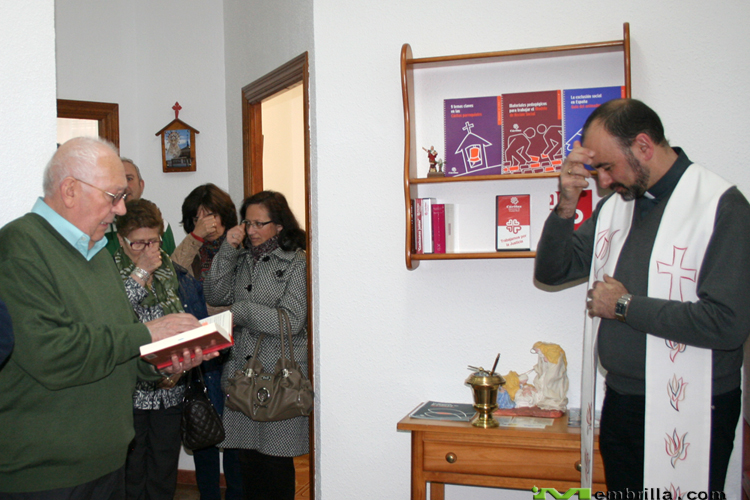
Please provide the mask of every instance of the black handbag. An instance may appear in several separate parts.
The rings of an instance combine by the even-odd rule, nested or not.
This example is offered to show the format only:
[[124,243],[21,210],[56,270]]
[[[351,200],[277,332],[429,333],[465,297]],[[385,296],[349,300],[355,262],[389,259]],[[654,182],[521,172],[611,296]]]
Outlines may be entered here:
[[[207,393],[200,366],[189,370],[184,397],[181,425],[181,439],[184,446],[190,450],[197,450],[213,446],[223,441],[225,437],[224,427],[221,418],[207,397]],[[198,375],[193,377],[194,371]]]
[[[253,356],[249,359],[242,370],[238,370],[229,380],[225,405],[232,410],[240,411],[255,421],[277,421],[302,416],[308,416],[313,409],[314,397],[311,383],[302,372],[299,365],[294,359],[290,321],[287,313],[284,309],[278,308],[281,343],[281,354],[272,373],[265,372],[258,356],[264,335],[260,335],[255,348]],[[290,359],[286,359],[285,346],[285,336],[289,347]]]

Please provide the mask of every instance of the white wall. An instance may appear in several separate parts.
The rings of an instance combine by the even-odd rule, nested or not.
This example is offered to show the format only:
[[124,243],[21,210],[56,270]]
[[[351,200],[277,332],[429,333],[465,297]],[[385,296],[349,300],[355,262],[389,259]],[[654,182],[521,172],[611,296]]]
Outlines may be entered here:
[[0,176],[3,180],[3,193],[0,199],[0,226],[27,212],[38,196],[42,196],[42,173],[45,165],[55,150],[56,126],[54,1],[50,0],[32,0],[28,2],[4,2],[0,19],[0,111]]
[[[119,103],[121,155],[134,159],[146,183],[143,197],[155,202],[172,227],[177,244],[186,236],[180,226],[182,202],[189,192],[199,185],[211,182],[224,189],[228,189],[224,79],[223,7],[221,0],[188,0],[180,1],[116,0],[105,2],[94,0],[67,0],[56,2],[57,78],[57,98]],[[177,100],[181,106],[179,118],[199,131],[196,135],[197,172],[163,173],[160,137],[154,135],[176,117],[172,108]]]
[[[622,37],[622,22],[631,22],[634,97],[647,101],[661,114],[672,143],[685,146],[692,159],[701,162],[750,191],[743,153],[748,147],[748,100],[741,97],[750,80],[746,23],[750,8],[745,2],[621,2],[540,0],[528,2],[489,1],[457,2],[451,0],[358,2],[340,0],[314,1],[317,163],[319,287],[320,397],[321,485],[324,499],[346,498],[348,492],[357,491],[357,498],[409,498],[409,434],[395,432],[395,423],[423,399],[469,402],[469,389],[463,385],[469,364],[489,364],[500,350],[502,370],[531,367],[534,360],[527,350],[539,339],[561,343],[568,353],[571,376],[570,400],[579,401],[580,340],[583,286],[557,293],[542,292],[532,284],[532,262],[516,260],[425,262],[410,273],[404,267],[403,134],[399,60],[400,45],[409,41],[416,57],[478,52],[616,39]],[[528,498],[529,492],[507,492],[449,486],[446,498]]]
[[[552,294],[538,290],[531,281],[531,261],[424,262],[411,273],[404,268],[402,169],[403,130],[398,58],[401,45],[409,41],[416,57],[616,39],[620,37],[622,21],[631,21],[633,57],[633,93],[660,112],[673,145],[685,145],[692,159],[708,166],[750,193],[750,179],[744,170],[743,153],[748,147],[748,101],[741,92],[749,86],[748,35],[744,27],[750,8],[745,2],[603,2],[588,0],[568,4],[549,0],[513,3],[492,1],[458,2],[446,0],[371,3],[336,0],[262,2],[233,0],[216,1],[114,2],[62,1],[57,8],[59,97],[120,102],[122,150],[148,166],[146,194],[162,206],[170,201],[173,226],[182,199],[192,187],[209,180],[236,190],[237,166],[241,165],[240,88],[306,50],[313,52],[312,111],[316,314],[317,352],[318,499],[393,499],[409,497],[409,435],[395,432],[395,423],[421,400],[469,401],[466,364],[490,363],[499,349],[503,354],[501,370],[530,367],[534,361],[527,349],[539,338],[560,343],[567,351],[571,369],[571,399],[577,401],[582,287]],[[2,223],[27,211],[39,190],[42,165],[54,150],[54,62],[51,0],[4,6],[2,20],[0,146],[0,168],[12,189],[0,203]],[[202,131],[198,138],[199,168],[195,174],[162,174],[154,133],[173,118],[170,108],[176,99],[184,108],[181,118]],[[161,47],[180,47],[179,38],[192,49],[190,79],[175,79]],[[528,493],[448,486],[448,499],[528,498]],[[224,132],[228,151],[213,136]],[[36,147],[31,134],[49,145]]]
[[234,199],[242,199],[243,193],[242,160],[242,88],[305,52],[313,50],[312,21],[312,0],[281,0],[273,2],[258,0],[224,0],[226,87],[226,117],[227,121],[230,193]]

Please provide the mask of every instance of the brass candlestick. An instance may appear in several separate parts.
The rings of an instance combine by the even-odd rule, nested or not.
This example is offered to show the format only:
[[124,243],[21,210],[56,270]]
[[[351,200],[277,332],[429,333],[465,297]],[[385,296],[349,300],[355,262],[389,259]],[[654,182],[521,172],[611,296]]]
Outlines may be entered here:
[[471,420],[471,424],[476,427],[489,428],[499,427],[499,423],[495,419],[491,413],[498,408],[497,399],[498,391],[500,386],[505,383],[504,378],[498,374],[480,369],[467,378],[466,382],[472,389],[474,401],[473,407],[478,412]]

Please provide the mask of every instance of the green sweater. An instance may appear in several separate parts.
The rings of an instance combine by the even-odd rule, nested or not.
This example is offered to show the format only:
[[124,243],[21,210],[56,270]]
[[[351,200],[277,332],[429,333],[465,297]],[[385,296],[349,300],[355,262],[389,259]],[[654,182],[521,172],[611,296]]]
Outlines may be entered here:
[[128,446],[134,435],[132,398],[137,376],[148,379],[158,379],[156,372],[138,358],[140,346],[151,341],[147,327],[138,322],[125,294],[123,283],[108,252],[101,251],[89,261],[58,234],[46,220],[35,214],[28,214],[0,228],[0,296],[6,303],[12,319],[16,341],[14,350],[0,375],[0,492],[27,492],[74,486],[93,480],[124,466]]

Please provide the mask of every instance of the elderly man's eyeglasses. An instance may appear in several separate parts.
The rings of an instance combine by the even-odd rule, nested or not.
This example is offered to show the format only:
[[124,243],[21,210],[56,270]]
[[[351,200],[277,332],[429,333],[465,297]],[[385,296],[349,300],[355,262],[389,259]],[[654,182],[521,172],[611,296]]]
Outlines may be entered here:
[[157,239],[145,241],[135,241],[131,242],[127,237],[123,237],[124,241],[129,245],[132,250],[136,251],[140,251],[144,249],[153,245],[160,246],[161,242],[161,236]]
[[100,188],[94,185],[80,179],[72,177],[77,181],[87,185],[96,189],[104,193],[112,198],[112,204],[113,206],[118,204],[120,200],[125,201],[128,194],[126,193],[114,194]]
[[269,221],[263,222],[246,220],[242,220],[241,223],[242,224],[246,226],[246,228],[254,228],[257,230],[259,230],[265,226],[273,222],[274,221]]

